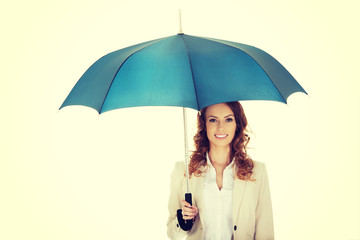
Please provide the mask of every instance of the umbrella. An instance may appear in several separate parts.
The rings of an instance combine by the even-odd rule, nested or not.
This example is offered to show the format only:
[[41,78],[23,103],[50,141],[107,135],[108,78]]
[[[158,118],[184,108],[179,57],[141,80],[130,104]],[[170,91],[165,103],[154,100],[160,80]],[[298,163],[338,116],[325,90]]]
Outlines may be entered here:
[[93,108],[100,113],[119,108],[142,106],[177,106],[191,108],[198,110],[213,104],[224,102],[247,100],[271,100],[286,103],[287,98],[294,92],[306,92],[283,66],[275,59],[264,51],[248,45],[221,40],[193,36],[181,34],[139,44],[107,54],[94,63],[83,75],[72,90],[60,108],[71,105],[83,105]]
[[[285,68],[274,58],[264,51],[252,46],[234,42],[203,37],[198,37],[179,33],[179,34],[142,43],[112,52],[104,56],[97,61],[87,70],[76,84],[60,108],[72,105],[82,105],[90,107],[101,113],[115,109],[142,106],[174,106],[183,107],[184,116],[185,156],[186,172],[188,182],[188,156],[186,120],[186,113],[185,108],[191,108],[197,110],[216,103],[247,100],[268,100],[286,103],[289,96],[296,92],[306,92]],[[191,195],[188,187],[188,192],[184,197],[191,205]],[[191,228],[191,224],[180,223],[186,228]]]

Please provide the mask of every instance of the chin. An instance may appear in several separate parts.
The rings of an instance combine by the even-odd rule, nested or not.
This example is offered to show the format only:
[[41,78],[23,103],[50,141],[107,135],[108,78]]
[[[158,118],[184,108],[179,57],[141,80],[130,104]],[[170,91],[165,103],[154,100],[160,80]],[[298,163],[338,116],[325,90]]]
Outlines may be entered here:
[[230,148],[231,142],[214,141],[213,141],[209,143],[212,143],[210,144],[216,147],[224,147],[229,146]]

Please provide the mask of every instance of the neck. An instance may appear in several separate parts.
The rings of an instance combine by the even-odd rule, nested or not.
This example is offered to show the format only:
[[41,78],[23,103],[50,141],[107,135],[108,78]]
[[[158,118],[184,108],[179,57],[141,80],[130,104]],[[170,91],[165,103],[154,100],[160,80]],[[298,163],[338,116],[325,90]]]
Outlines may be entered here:
[[213,165],[216,165],[225,167],[230,164],[231,160],[230,159],[230,146],[220,147],[216,147],[210,146],[209,155],[211,161]]

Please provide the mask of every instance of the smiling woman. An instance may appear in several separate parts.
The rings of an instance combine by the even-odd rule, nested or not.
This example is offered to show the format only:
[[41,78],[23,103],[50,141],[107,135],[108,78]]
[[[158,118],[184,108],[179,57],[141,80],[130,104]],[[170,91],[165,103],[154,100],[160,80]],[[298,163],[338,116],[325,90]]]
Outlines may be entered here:
[[[271,199],[266,169],[264,164],[251,159],[246,152],[246,147],[250,139],[246,133],[247,120],[240,102],[229,102],[209,106],[201,110],[198,115],[198,131],[194,138],[195,142],[195,150],[192,155],[189,166],[190,182],[190,188],[193,195],[193,206],[181,198],[185,192],[184,164],[180,162],[176,164],[171,180],[171,190],[169,202],[168,237],[175,239],[182,235],[190,239],[274,239]],[[176,217],[177,208],[182,208],[183,220],[194,219],[194,224],[191,230],[184,232]]]
[[[199,168],[204,162],[206,154],[210,149],[210,157],[217,152],[222,151],[230,156],[223,156],[229,159],[235,158],[238,165],[237,173],[238,179],[246,180],[250,179],[251,171],[253,167],[253,162],[246,152],[246,147],[250,139],[250,138],[246,132],[247,120],[243,108],[239,102],[229,102],[225,103],[212,105],[201,110],[198,116],[198,130],[194,138],[196,149],[191,157],[190,168],[190,174],[194,173],[198,175],[202,173]],[[228,136],[226,137],[220,135],[225,133]]]

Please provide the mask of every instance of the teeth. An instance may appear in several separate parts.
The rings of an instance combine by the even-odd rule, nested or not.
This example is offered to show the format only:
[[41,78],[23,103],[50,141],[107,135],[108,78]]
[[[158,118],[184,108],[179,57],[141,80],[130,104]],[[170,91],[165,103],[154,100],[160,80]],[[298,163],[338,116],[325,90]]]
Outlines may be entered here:
[[228,135],[214,135],[219,138],[223,138],[227,136]]

